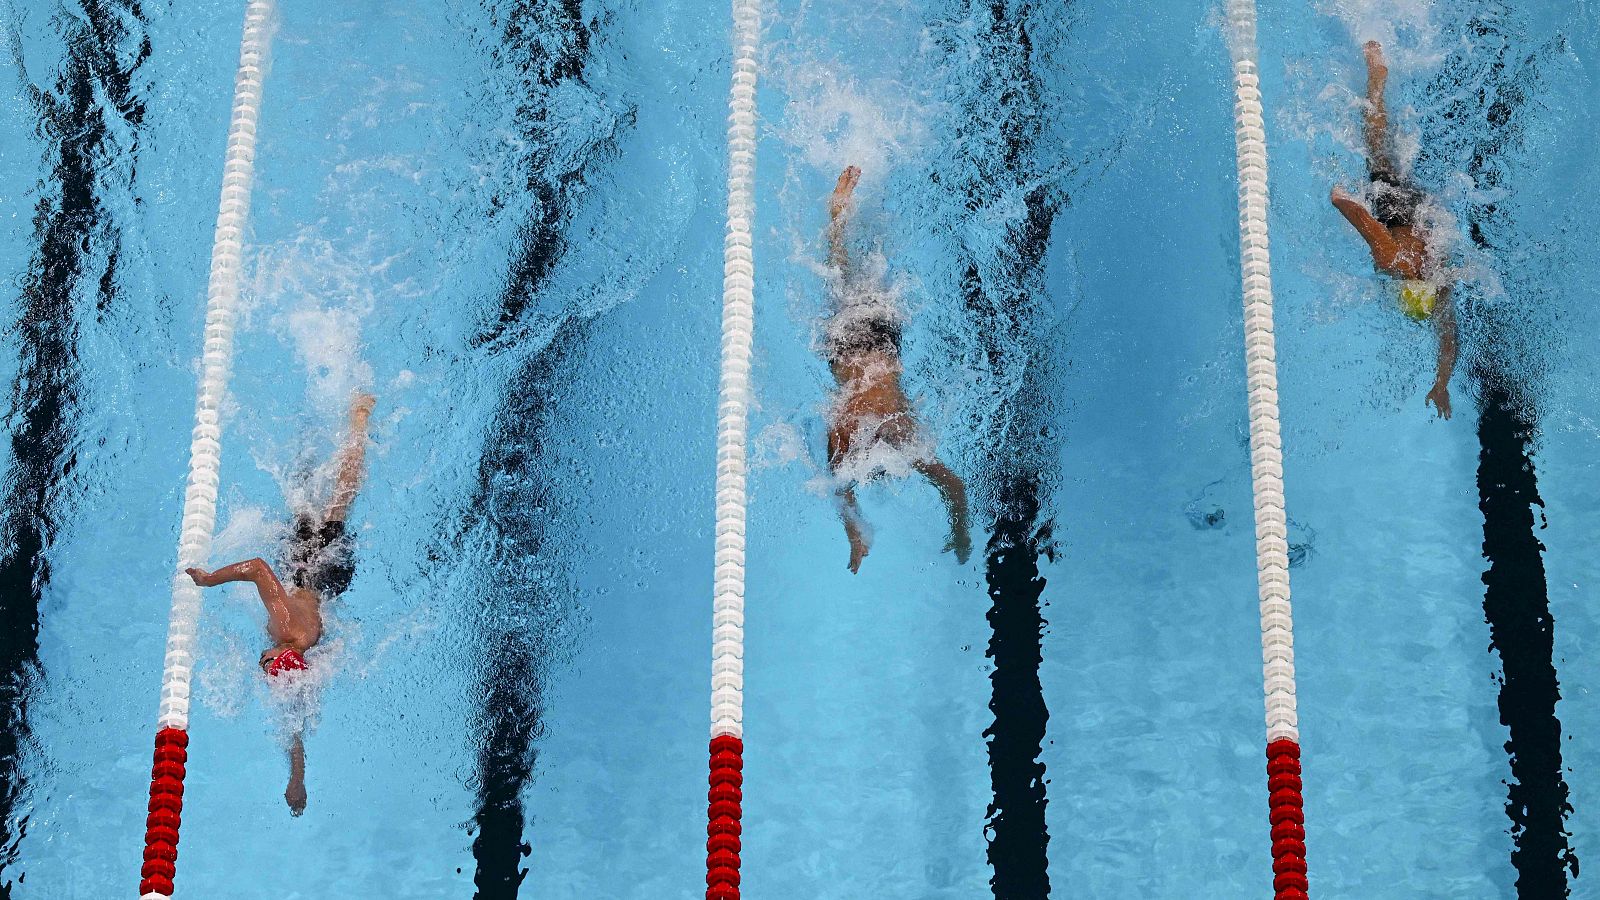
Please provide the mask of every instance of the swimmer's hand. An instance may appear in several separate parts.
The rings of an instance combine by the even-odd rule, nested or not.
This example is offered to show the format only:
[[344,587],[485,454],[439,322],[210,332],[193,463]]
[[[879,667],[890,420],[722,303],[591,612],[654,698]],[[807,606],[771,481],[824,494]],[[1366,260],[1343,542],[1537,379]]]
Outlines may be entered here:
[[364,427],[369,419],[376,402],[376,397],[368,392],[357,396],[351,405],[350,418],[352,425],[358,428]]
[[970,535],[965,523],[953,527],[950,539],[943,548],[946,551],[953,551],[959,563],[964,564],[969,560],[972,547]]
[[1381,84],[1386,80],[1388,72],[1381,44],[1375,40],[1368,40],[1364,46],[1364,54],[1368,72],[1369,81]]
[[1335,185],[1330,192],[1330,201],[1336,208],[1343,203],[1360,203],[1359,199],[1341,186]]
[[308,798],[304,782],[297,780],[291,780],[286,788],[284,796],[292,816],[298,817],[302,815],[306,807]]
[[849,569],[853,574],[858,573],[862,561],[869,552],[870,548],[865,539],[859,536],[851,536],[850,541],[850,552]]
[[1448,385],[1443,383],[1435,385],[1426,397],[1425,403],[1433,405],[1437,410],[1440,417],[1446,420],[1451,419],[1452,411]]

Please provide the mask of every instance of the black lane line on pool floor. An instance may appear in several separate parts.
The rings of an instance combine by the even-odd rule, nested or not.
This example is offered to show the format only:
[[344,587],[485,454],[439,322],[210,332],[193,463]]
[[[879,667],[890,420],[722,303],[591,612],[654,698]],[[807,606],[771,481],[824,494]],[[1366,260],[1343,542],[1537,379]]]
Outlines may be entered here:
[[[1509,757],[1506,811],[1510,820],[1517,895],[1522,900],[1552,900],[1569,896],[1568,876],[1578,874],[1578,861],[1570,845],[1566,819],[1572,809],[1562,771],[1562,727],[1555,710],[1561,693],[1553,656],[1554,628],[1538,530],[1544,525],[1531,451],[1538,428],[1535,400],[1539,341],[1530,331],[1538,316],[1518,315],[1516,306],[1540,300],[1510,272],[1502,274],[1509,298],[1478,304],[1478,333],[1471,349],[1470,377],[1478,389],[1479,494],[1484,523],[1484,610],[1493,649],[1500,657],[1498,708],[1510,736],[1504,747]],[[1540,61],[1560,44],[1527,49],[1514,11],[1500,0],[1480,0],[1460,25],[1465,39],[1429,92],[1444,100],[1435,133],[1424,136],[1424,160],[1452,172],[1463,158],[1481,197],[1507,189],[1521,146],[1528,95],[1538,88]],[[1527,242],[1503,209],[1491,200],[1470,205],[1465,218],[1468,236],[1480,251],[1514,259]]]
[[[483,517],[492,531],[494,589],[485,598],[495,609],[482,611],[484,653],[479,677],[482,701],[479,711],[474,848],[476,900],[515,900],[529,869],[523,863],[533,850],[526,837],[528,816],[522,801],[536,762],[534,743],[542,733],[543,688],[550,649],[544,637],[565,606],[540,573],[554,568],[541,563],[551,486],[541,467],[548,436],[547,407],[551,392],[582,335],[582,321],[567,319],[549,344],[528,361],[509,385],[484,452],[474,514]],[[512,64],[521,94],[517,120],[530,146],[551,149],[528,160],[526,189],[534,197],[496,314],[474,342],[507,351],[532,315],[537,294],[567,249],[566,231],[594,160],[611,149],[610,143],[563,155],[558,138],[563,119],[549,108],[549,96],[566,82],[581,82],[594,31],[606,15],[601,10],[586,18],[580,0],[514,0],[506,4],[485,3],[493,21],[504,24],[497,58]],[[570,159],[567,169],[556,169],[557,158]]]
[[1046,624],[1039,601],[1046,582],[1039,570],[1040,545],[1049,541],[1048,524],[1042,533],[1036,530],[1039,512],[1038,483],[1018,478],[1001,487],[1001,502],[1005,504],[987,548],[986,576],[991,605],[987,618],[992,630],[987,655],[992,661],[990,709],[995,719],[986,731],[994,799],[988,809],[988,858],[994,872],[991,881],[994,897],[1009,900],[1049,897],[1046,771],[1041,756],[1049,715],[1041,684],[1042,638]]
[[1484,526],[1483,553],[1490,566],[1484,574],[1484,609],[1493,648],[1501,658],[1499,712],[1511,735],[1505,745],[1511,770],[1506,811],[1512,821],[1518,896],[1526,899],[1568,897],[1567,868],[1577,874],[1577,860],[1570,847],[1564,819],[1572,810],[1562,772],[1562,727],[1555,710],[1561,693],[1553,660],[1554,623],[1550,612],[1541,542],[1537,539],[1535,507],[1542,507],[1530,448],[1537,429],[1533,414],[1504,387],[1503,374],[1473,367],[1481,392],[1478,432],[1481,447],[1478,483]]
[[[986,654],[992,661],[990,710],[995,719],[986,731],[993,797],[987,811],[986,833],[993,895],[997,900],[1038,900],[1049,897],[1046,769],[1041,759],[1049,716],[1040,674],[1046,625],[1041,600],[1046,581],[1040,571],[1040,556],[1050,552],[1053,525],[1040,517],[1048,483],[1047,468],[1055,450],[1046,439],[1052,406],[1045,397],[1040,375],[1043,360],[1030,360],[1023,387],[1007,405],[1011,423],[987,467],[997,482],[995,501],[999,510],[986,551],[985,572],[991,607],[987,614],[991,635]],[[1055,206],[1040,190],[1027,198],[1028,220],[1013,236],[1020,283],[1006,292],[1008,304],[1031,303],[1027,284],[1036,280],[1047,248]],[[968,273],[969,291],[983,290],[975,270]],[[1035,353],[1045,352],[1040,342],[1029,347]]]
[[525,365],[510,386],[480,467],[480,487],[473,510],[489,529],[492,557],[484,562],[489,588],[476,618],[481,623],[482,655],[479,676],[481,700],[475,729],[481,737],[477,757],[475,831],[473,847],[477,900],[515,900],[527,873],[523,862],[532,849],[525,836],[527,816],[522,799],[537,760],[533,742],[543,734],[543,689],[552,648],[547,639],[568,606],[557,593],[554,573],[560,564],[549,559],[547,526],[554,506],[547,451],[552,438],[551,400],[583,343],[583,320],[568,319],[547,346]]
[[1018,351],[1028,354],[1021,388],[1003,404],[1001,428],[993,429],[981,455],[997,514],[985,553],[985,576],[992,607],[988,610],[992,724],[985,730],[993,795],[984,821],[991,889],[996,900],[1042,900],[1049,896],[1046,768],[1041,758],[1049,716],[1040,675],[1045,627],[1039,558],[1051,545],[1051,524],[1040,516],[1056,449],[1047,438],[1053,406],[1047,395],[1048,338],[1039,333],[1041,282],[1054,216],[1066,199],[1041,172],[1036,158],[1044,112],[1028,26],[1033,4],[969,0],[958,5],[954,22],[977,22],[976,51],[956,41],[953,56],[969,58],[967,74],[977,86],[957,113],[975,125],[956,164],[961,171],[935,179],[964,193],[967,208],[984,216],[996,195],[1023,197],[1025,216],[1009,224],[997,259],[979,260],[970,247],[962,285],[966,307],[978,330],[981,349],[997,374]]
[[[590,147],[588,154],[561,145],[565,113],[550,106],[549,96],[566,82],[581,84],[595,30],[608,14],[601,10],[586,18],[582,0],[510,0],[504,3],[486,2],[484,6],[493,21],[504,25],[496,58],[511,65],[522,92],[516,118],[529,146],[545,149],[530,160],[524,190],[534,198],[500,304],[492,322],[480,331],[474,343],[481,345],[502,342],[524,318],[539,289],[567,248],[566,231],[588,178],[587,166],[598,153],[611,147]],[[556,168],[556,160],[567,159],[568,168]],[[497,197],[496,207],[510,202]]]
[[[0,753],[0,874],[16,862],[17,847],[27,828],[26,782],[20,759],[32,741],[27,715],[29,694],[41,672],[38,651],[41,597],[52,577],[50,554],[69,508],[78,439],[74,424],[80,404],[80,367],[76,343],[82,319],[105,311],[116,299],[121,232],[105,209],[97,190],[116,181],[105,177],[106,162],[121,160],[137,143],[145,106],[130,86],[135,71],[150,53],[149,41],[134,31],[145,24],[138,7],[90,1],[79,15],[59,15],[66,55],[53,90],[41,90],[28,79],[14,22],[6,25],[21,89],[56,157],[34,212],[37,250],[21,283],[15,334],[20,354],[19,373],[11,388],[7,419],[12,454],[0,519]],[[11,898],[13,881],[0,875],[0,898]],[[80,299],[93,302],[94,309],[79,309]],[[108,119],[120,118],[114,130]]]

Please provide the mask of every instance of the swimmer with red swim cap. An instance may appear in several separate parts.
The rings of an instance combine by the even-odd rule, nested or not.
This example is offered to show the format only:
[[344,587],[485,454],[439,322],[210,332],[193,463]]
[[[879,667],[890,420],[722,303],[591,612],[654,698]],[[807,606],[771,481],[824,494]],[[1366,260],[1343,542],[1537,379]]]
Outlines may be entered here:
[[[265,559],[253,558],[211,571],[191,567],[186,572],[200,588],[232,582],[253,582],[268,615],[267,632],[274,644],[260,656],[260,665],[269,677],[308,668],[304,655],[323,635],[321,604],[345,591],[354,575],[350,543],[345,533],[345,520],[363,479],[368,423],[376,399],[370,394],[357,395],[349,413],[350,435],[338,458],[338,470],[330,504],[318,517],[299,513],[293,521],[293,540],[282,568],[290,576],[287,588]],[[297,729],[290,748],[291,775],[285,798],[294,816],[303,813],[306,804],[303,734]]]

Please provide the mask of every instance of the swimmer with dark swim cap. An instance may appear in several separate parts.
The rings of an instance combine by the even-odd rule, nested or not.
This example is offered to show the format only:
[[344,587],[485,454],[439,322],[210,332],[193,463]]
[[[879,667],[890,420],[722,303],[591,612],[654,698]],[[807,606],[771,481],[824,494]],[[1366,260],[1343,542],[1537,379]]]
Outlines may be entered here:
[[[267,631],[273,645],[261,655],[260,666],[269,677],[309,668],[304,655],[319,642],[324,631],[320,605],[344,592],[354,574],[350,543],[345,534],[345,520],[362,482],[369,417],[376,401],[372,395],[357,395],[349,412],[350,438],[340,453],[333,494],[327,508],[315,519],[302,513],[293,522],[294,536],[283,569],[291,576],[287,589],[267,561],[257,557],[209,571],[193,567],[186,572],[198,587],[209,587],[232,582],[252,582],[268,614]],[[300,815],[306,806],[303,733],[295,731],[290,750],[291,778],[284,796],[294,815]]]
[[1417,214],[1427,195],[1413,181],[1401,175],[1393,153],[1384,96],[1388,71],[1379,44],[1372,40],[1365,45],[1368,103],[1365,125],[1370,185],[1373,199],[1371,211],[1354,195],[1337,186],[1332,191],[1330,200],[1368,243],[1376,268],[1397,281],[1397,297],[1402,313],[1416,322],[1433,320],[1439,343],[1434,385],[1425,398],[1443,418],[1451,418],[1451,406],[1448,386],[1457,357],[1457,326],[1447,284],[1440,283],[1438,251],[1418,229]]
[[[863,283],[851,266],[843,230],[861,172],[853,165],[841,173],[830,201],[829,264],[839,272],[839,285],[826,331],[826,355],[839,389],[828,427],[828,459],[830,470],[837,476],[841,467],[880,445],[911,452],[922,436],[901,383],[901,316],[890,295]],[[910,465],[936,487],[947,508],[951,536],[946,546],[964,564],[971,551],[966,494],[963,481],[929,450],[920,454]],[[840,511],[850,548],[849,570],[857,572],[870,547],[854,490],[854,479],[838,487]]]

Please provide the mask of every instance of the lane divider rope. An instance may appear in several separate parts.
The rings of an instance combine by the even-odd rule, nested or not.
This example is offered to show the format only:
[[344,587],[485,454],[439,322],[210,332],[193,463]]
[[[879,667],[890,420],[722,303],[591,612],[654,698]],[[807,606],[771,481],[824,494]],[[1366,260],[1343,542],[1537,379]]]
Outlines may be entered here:
[[1228,0],[1227,12],[1235,94],[1235,121],[1247,383],[1267,737],[1269,812],[1270,817],[1275,900],[1308,900],[1308,888],[1293,643],[1281,435],[1279,418],[1268,224],[1268,158],[1258,69],[1255,0]]
[[273,0],[252,0],[246,8],[209,274],[202,357],[188,477],[186,485],[162,680],[140,891],[142,900],[166,900],[173,894],[187,757],[190,694],[201,594],[183,570],[207,562],[214,534],[220,467],[220,413],[229,378],[242,259],[242,239],[249,212],[257,129],[272,21]]
[[724,256],[723,305],[717,441],[710,759],[707,844],[707,900],[739,900],[740,890],[743,742],[743,685],[747,440],[754,305],[754,263],[752,249],[756,139],[757,52],[761,17],[761,0],[732,0],[733,56],[728,127],[728,193]]

